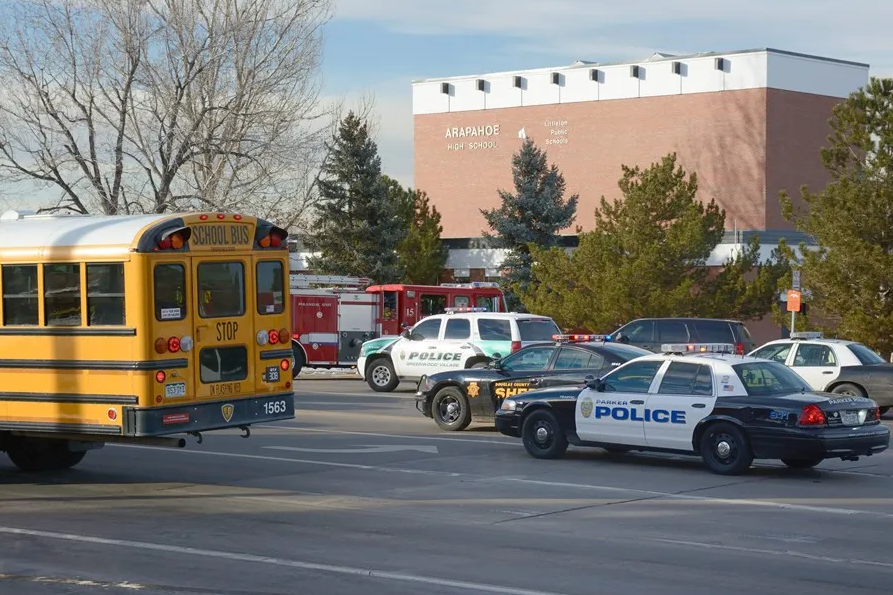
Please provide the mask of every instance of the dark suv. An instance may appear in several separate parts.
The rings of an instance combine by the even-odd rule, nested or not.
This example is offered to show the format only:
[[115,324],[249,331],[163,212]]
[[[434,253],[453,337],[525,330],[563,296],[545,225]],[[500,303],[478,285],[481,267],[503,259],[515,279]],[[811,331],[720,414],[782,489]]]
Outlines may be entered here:
[[658,353],[662,344],[673,343],[730,343],[735,345],[736,353],[741,354],[747,353],[757,347],[745,325],[741,321],[701,318],[645,318],[632,321],[622,326],[609,336],[609,340],[632,345]]

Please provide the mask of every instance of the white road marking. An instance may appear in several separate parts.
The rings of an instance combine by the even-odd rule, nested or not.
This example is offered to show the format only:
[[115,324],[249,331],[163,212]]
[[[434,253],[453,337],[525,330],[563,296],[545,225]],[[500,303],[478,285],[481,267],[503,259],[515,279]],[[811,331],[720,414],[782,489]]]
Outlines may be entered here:
[[58,578],[39,576],[21,576],[6,574],[0,574],[0,581],[5,580],[23,582],[64,585],[85,586],[105,588],[114,588],[136,590],[141,590],[147,587],[143,585],[129,582],[104,582],[85,579]]
[[830,563],[868,565],[893,569],[893,563],[880,562],[867,560],[839,558],[821,555],[817,555],[789,550],[775,550],[737,546],[733,546],[709,543],[659,538],[646,538],[644,540],[669,544],[703,548],[708,549],[715,549],[776,556],[780,555]]
[[865,515],[877,519],[892,519],[893,514],[876,511],[814,506],[764,500],[723,498],[688,494],[590,484],[558,482],[503,476],[483,476],[466,473],[413,469],[312,460],[199,450],[176,450],[172,448],[115,444],[108,444],[113,447],[138,449],[183,454],[238,458],[357,469],[380,472],[388,472],[458,478],[459,477],[485,482],[514,483],[631,494],[638,494],[655,498],[665,498],[673,500],[688,500],[729,506],[758,507],[827,514],[854,515]]
[[763,500],[724,498],[678,493],[677,494],[657,491],[573,483],[553,482],[508,477],[495,479],[532,484],[602,491],[611,491],[632,493],[683,500],[702,501],[717,504],[724,504],[742,506],[764,507],[811,512],[847,515],[867,515],[878,518],[893,518],[893,514],[874,511],[805,505]]
[[105,445],[115,448],[124,448],[168,452],[182,454],[193,454],[210,456],[240,458],[255,460],[261,460],[304,464],[385,472],[391,472],[420,475],[426,475],[448,477],[461,477],[466,474],[441,471],[421,470],[358,464],[279,457],[210,451],[192,450],[177,450],[166,447],[158,447],[134,445],[116,444],[110,444]]
[[298,432],[311,432],[336,434],[369,436],[391,438],[400,438],[425,441],[434,440],[452,442],[462,442],[484,444],[492,444],[516,448],[520,448],[521,444],[518,440],[509,438],[505,440],[495,439],[486,439],[456,438],[436,436],[420,436],[378,433],[356,431],[334,430],[265,424],[257,427],[254,431],[262,430],[267,428],[288,430]]
[[348,397],[361,400],[372,399],[401,399],[406,400],[408,399],[415,400],[415,393],[391,394],[374,394],[352,393],[333,392],[321,391],[297,391],[293,394],[297,400],[303,397],[322,397],[326,396],[343,397]]
[[15,528],[0,526],[0,533],[93,544],[195,556],[269,565],[321,572],[423,584],[481,592],[498,593],[506,595],[562,595],[557,593],[529,590],[498,585],[438,578],[391,571],[327,564],[265,556],[253,554],[223,551],[130,540],[105,538],[92,536]]
[[279,446],[265,446],[261,448],[273,450],[305,452],[318,453],[356,454],[375,453],[384,453],[408,451],[414,451],[434,454],[438,454],[438,450],[436,446],[422,445],[362,445],[357,448],[335,448],[331,449],[321,448],[310,448]]

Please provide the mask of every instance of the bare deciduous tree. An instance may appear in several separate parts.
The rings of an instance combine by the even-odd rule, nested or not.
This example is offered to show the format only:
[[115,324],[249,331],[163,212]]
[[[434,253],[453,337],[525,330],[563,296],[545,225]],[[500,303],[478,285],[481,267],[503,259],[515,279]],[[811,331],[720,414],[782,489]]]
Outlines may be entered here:
[[108,214],[150,212],[201,208],[248,212],[294,226],[312,200],[315,174],[324,155],[325,143],[339,115],[339,105],[323,102],[318,78],[322,52],[321,28],[331,16],[331,0],[26,0],[6,5],[0,11],[0,180],[12,183],[30,180],[60,189],[62,197],[53,208],[85,213],[97,210]]

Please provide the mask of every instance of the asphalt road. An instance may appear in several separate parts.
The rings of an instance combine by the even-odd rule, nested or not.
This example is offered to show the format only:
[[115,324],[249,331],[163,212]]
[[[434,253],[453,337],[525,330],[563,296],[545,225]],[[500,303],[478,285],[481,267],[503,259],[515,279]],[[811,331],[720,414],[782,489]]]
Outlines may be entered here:
[[75,469],[43,478],[20,473],[0,457],[0,592],[18,595],[136,593],[149,595],[442,594],[683,595],[807,593],[811,595],[890,593],[893,576],[893,453],[849,463],[827,461],[814,471],[791,471],[778,464],[758,464],[747,476],[728,478],[709,474],[696,459],[639,454],[611,455],[596,449],[572,449],[563,460],[539,461],[529,457],[519,442],[477,425],[459,434],[441,432],[413,409],[410,386],[379,396],[358,380],[300,379],[295,421],[255,429],[248,440],[233,432],[205,434],[204,443],[177,450],[113,445],[92,453]]

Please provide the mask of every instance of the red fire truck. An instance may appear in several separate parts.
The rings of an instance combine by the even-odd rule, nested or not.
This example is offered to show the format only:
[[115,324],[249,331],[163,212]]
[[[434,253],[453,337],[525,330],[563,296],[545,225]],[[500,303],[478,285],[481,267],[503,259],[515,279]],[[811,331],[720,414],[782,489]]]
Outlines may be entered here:
[[403,328],[413,325],[426,316],[445,312],[446,308],[483,307],[495,312],[506,311],[504,296],[497,283],[482,282],[464,283],[450,283],[433,286],[396,284],[371,285],[369,279],[357,277],[315,275],[292,273],[290,277],[290,292],[292,303],[292,331],[295,362],[293,373],[296,377],[303,367],[316,368],[355,367],[360,353],[360,346],[364,341],[388,335],[399,335]]

